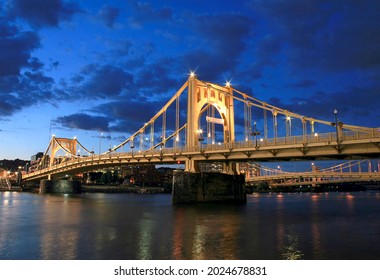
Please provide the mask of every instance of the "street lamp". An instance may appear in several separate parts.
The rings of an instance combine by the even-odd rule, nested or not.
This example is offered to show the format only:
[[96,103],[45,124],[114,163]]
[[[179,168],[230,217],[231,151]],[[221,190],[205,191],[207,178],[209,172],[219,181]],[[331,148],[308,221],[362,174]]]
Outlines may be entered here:
[[101,152],[101,140],[103,136],[103,133],[100,133],[99,140],[99,156]]
[[257,124],[255,120],[254,125],[254,129],[252,133],[251,132],[251,136],[254,136],[255,138],[255,146],[257,149],[258,145],[257,140],[257,136],[261,134],[259,133],[261,132],[257,131]]
[[130,148],[132,152],[132,158],[134,156],[133,151],[133,150],[135,147],[133,141],[133,139],[130,145]]
[[337,109],[334,109],[335,122],[336,132],[336,136],[338,146],[339,144],[339,138],[338,123],[338,115],[337,117],[338,112]]
[[291,136],[292,123],[291,122],[291,116],[287,116],[286,119],[286,136]]
[[199,142],[205,141],[204,140],[204,139],[202,135],[203,131],[202,129],[199,129],[195,132],[197,133]]

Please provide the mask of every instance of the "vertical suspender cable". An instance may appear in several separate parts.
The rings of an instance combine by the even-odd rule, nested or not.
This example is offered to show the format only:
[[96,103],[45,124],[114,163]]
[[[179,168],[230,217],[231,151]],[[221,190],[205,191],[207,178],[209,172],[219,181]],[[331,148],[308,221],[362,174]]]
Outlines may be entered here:
[[207,126],[207,133],[206,131],[207,135],[206,135],[207,137],[207,144],[210,144],[211,134],[211,122],[207,120],[210,117],[211,113],[211,106],[207,105],[208,106],[207,109],[207,113],[206,113],[207,115],[206,120]]
[[273,130],[275,142],[277,139],[277,112],[274,110],[272,110],[273,120]]
[[144,132],[145,128],[144,127],[141,131],[140,136],[140,151],[143,151],[144,149]]
[[[212,123],[211,126],[211,144],[215,144],[215,123]],[[215,107],[213,106],[211,106],[211,115],[214,119],[215,117]]]
[[267,117],[267,111],[264,107],[263,111],[264,129],[264,138],[267,139],[268,137],[268,132]]
[[246,102],[247,98],[245,94],[244,96],[244,140],[247,141],[248,141],[249,138],[248,133],[248,121],[249,123],[248,116],[248,109],[247,100]]
[[252,108],[250,103],[247,104],[248,108],[247,106],[248,118],[248,130],[247,134],[248,140],[250,140],[252,129]]
[[151,124],[150,131],[150,148],[154,146],[154,120]]
[[162,129],[162,142],[164,146],[166,139],[166,109],[163,113]]
[[178,96],[176,100],[176,131],[174,141],[174,145],[175,147],[178,146],[179,142],[179,129],[180,117],[179,113],[180,115],[180,108],[179,99],[180,97]]

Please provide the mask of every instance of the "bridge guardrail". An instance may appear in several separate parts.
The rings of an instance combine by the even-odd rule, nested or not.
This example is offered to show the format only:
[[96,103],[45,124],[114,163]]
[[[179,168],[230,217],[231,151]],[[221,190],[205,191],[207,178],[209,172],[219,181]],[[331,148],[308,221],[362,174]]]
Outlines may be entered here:
[[[81,157],[71,158],[59,164],[39,170],[37,170],[30,174],[38,175],[53,171],[62,168],[81,163],[119,158],[148,157],[155,157],[167,154],[172,156],[174,161],[177,155],[194,153],[198,153],[206,151],[215,151],[252,148],[261,148],[285,145],[293,145],[319,143],[327,143],[332,144],[336,143],[337,139],[336,133],[322,133],[320,134],[308,135],[261,139],[255,139],[247,141],[237,141],[233,143],[203,144],[190,147],[170,147],[159,150],[148,150],[137,152],[126,152],[95,155],[87,157]],[[345,131],[339,134],[339,140],[343,142],[350,140],[362,140],[374,138],[380,138],[380,133],[379,129],[372,129],[367,131]]]

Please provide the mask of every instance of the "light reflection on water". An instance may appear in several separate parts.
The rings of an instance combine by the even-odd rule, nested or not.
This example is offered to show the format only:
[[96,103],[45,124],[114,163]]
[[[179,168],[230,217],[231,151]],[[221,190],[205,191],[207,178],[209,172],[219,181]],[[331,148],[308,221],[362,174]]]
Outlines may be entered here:
[[183,205],[176,206],[172,205],[170,195],[101,194],[61,195],[42,195],[26,193],[6,193],[0,193],[0,259],[380,259],[380,196],[378,192],[327,193],[274,193],[249,195],[247,205],[215,204]]

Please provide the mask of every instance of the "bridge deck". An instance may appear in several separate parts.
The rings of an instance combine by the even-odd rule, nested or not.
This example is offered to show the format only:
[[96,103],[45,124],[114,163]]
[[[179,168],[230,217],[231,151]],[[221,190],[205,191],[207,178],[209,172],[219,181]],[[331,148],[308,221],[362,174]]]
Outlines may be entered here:
[[189,147],[164,148],[137,152],[127,152],[113,153],[98,155],[93,155],[89,157],[72,157],[59,164],[25,175],[23,180],[32,180],[45,178],[49,175],[73,174],[110,166],[151,163],[153,164],[185,162],[189,160],[202,161],[233,161],[237,162],[252,161],[292,160],[297,159],[309,160],[333,158],[343,159],[347,158],[374,157],[380,155],[380,133],[376,128],[368,132],[343,132],[342,139],[338,145],[334,138],[337,135],[333,133],[321,134],[317,137],[312,135],[288,137],[273,139],[268,139],[261,141],[256,145],[256,141],[246,141],[220,144],[208,145],[205,144]]

